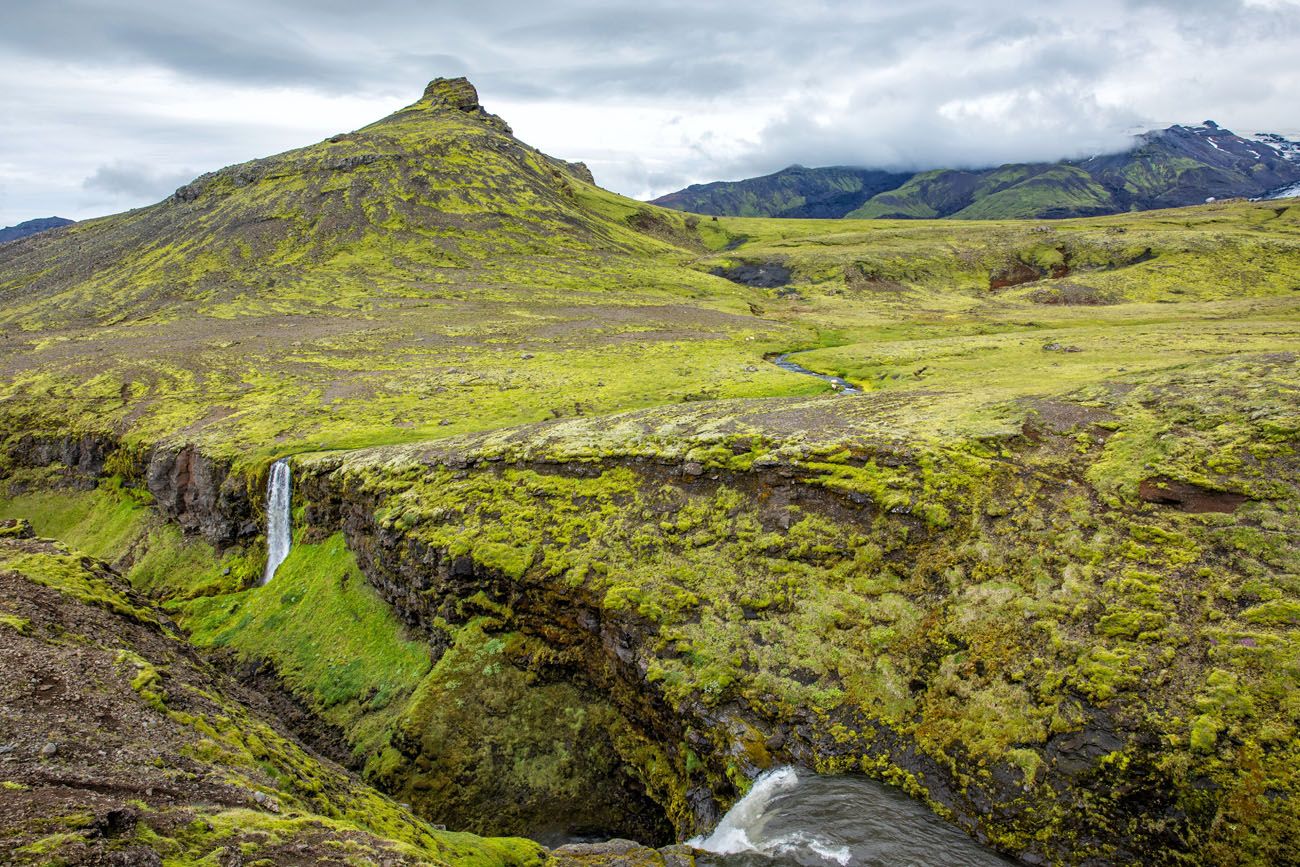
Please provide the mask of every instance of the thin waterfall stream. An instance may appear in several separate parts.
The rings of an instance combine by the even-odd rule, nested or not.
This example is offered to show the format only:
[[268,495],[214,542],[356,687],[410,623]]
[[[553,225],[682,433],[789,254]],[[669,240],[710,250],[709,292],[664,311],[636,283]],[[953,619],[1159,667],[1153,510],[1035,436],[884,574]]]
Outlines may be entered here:
[[287,557],[291,546],[291,470],[287,459],[280,459],[273,464],[269,473],[266,502],[267,524],[267,560],[262,585],[269,583],[280,565]]

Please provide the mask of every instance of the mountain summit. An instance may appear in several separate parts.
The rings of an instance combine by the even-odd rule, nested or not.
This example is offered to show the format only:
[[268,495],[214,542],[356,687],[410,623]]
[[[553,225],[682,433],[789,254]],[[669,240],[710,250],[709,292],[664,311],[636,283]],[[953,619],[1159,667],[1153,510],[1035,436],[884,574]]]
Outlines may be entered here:
[[[979,170],[935,169],[908,175],[842,167],[807,169],[797,165],[767,176],[737,181],[695,185],[653,200],[658,205],[705,214],[747,216],[883,218],[1064,218],[1200,204],[1208,200],[1237,197],[1267,197],[1300,182],[1300,144],[1273,133],[1243,138],[1209,120],[1196,127],[1178,125],[1137,136],[1131,149],[1122,153],[1048,163],[1020,163]],[[895,182],[891,187],[871,185]]]
[[[6,319],[22,321],[27,311],[58,298],[39,316],[110,322],[148,317],[166,306],[168,311],[260,308],[296,312],[322,307],[349,308],[416,285],[471,279],[504,269],[535,270],[543,260],[619,250],[604,219],[579,205],[574,187],[592,181],[586,168],[549,157],[515,138],[505,121],[481,108],[474,85],[462,78],[431,81],[418,101],[357,131],[335,135],[317,144],[231,166],[199,176],[156,205],[80,223],[61,232],[37,236],[6,250],[0,284]],[[282,287],[295,283],[294,298],[286,298]]]

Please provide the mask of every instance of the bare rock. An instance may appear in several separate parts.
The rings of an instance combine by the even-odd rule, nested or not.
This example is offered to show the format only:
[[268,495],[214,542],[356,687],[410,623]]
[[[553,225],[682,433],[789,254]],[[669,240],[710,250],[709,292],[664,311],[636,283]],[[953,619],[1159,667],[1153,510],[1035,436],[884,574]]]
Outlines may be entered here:
[[476,88],[467,78],[460,77],[451,79],[439,78],[430,82],[424,93],[424,98],[429,101],[431,107],[453,109],[469,113],[480,110],[479,100]]

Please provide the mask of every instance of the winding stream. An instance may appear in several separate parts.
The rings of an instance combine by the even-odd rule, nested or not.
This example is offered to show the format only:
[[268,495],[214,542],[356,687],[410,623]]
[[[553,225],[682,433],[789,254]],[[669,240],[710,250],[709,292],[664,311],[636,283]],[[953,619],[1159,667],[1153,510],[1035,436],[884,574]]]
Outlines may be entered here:
[[841,394],[854,394],[861,393],[859,389],[840,377],[817,373],[789,360],[794,353],[782,353],[767,360],[783,370],[818,378],[831,383]]
[[937,817],[922,804],[898,790],[860,775],[820,776],[783,766],[758,777],[749,793],[730,810],[710,835],[691,840],[689,844],[714,854],[698,858],[699,867],[770,867],[777,864],[810,867],[1001,867],[1013,864]]

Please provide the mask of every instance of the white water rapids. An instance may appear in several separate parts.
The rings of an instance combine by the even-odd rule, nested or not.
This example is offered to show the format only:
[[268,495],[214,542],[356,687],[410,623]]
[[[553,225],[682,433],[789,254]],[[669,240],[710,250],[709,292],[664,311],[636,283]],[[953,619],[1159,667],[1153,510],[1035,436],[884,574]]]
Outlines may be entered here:
[[713,854],[699,858],[700,867],[770,867],[775,864],[799,867],[858,867],[863,864],[884,867],[990,867],[1009,863],[937,817],[926,807],[900,791],[860,775],[818,776],[783,766],[759,776],[746,796],[738,801],[709,835],[690,840],[688,844]]
[[279,566],[288,555],[291,545],[291,473],[288,461],[283,459],[272,464],[268,480],[266,505],[267,519],[267,560],[262,585],[270,582]]

